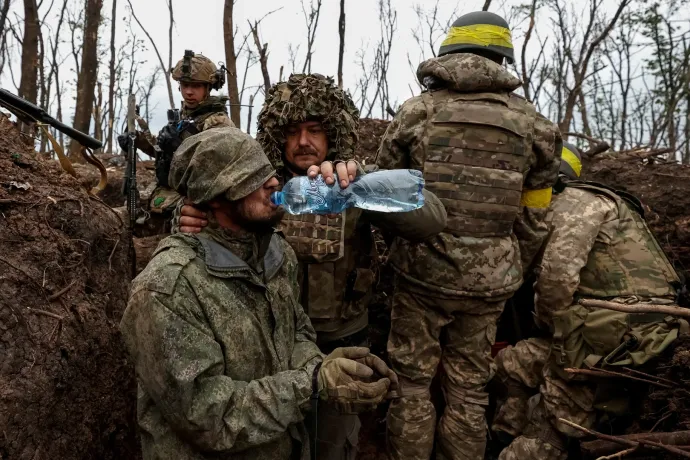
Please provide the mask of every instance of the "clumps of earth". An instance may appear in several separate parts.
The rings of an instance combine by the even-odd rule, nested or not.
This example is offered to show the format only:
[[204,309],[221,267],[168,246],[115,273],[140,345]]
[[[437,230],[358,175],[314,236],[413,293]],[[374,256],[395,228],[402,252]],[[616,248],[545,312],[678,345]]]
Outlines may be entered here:
[[135,415],[136,383],[118,332],[118,324],[126,304],[130,283],[127,232],[120,217],[100,199],[89,195],[77,180],[61,170],[58,164],[34,152],[33,139],[21,134],[5,115],[0,114],[0,357],[0,458],[24,460],[60,459],[135,459],[139,457]]

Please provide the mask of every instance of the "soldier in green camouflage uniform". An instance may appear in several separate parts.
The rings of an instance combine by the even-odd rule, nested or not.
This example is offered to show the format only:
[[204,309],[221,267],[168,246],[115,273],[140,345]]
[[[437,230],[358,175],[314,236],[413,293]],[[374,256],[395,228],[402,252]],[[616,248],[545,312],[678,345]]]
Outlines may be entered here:
[[[425,206],[416,211],[396,214],[364,211],[354,208],[333,216],[309,215],[285,215],[279,227],[296,253],[300,264],[301,301],[316,331],[319,347],[326,353],[340,346],[364,345],[367,341],[368,309],[375,281],[374,267],[375,255],[371,224],[414,241],[421,240],[442,230],[446,223],[446,210],[435,195],[424,190]],[[312,173],[330,166],[330,162],[340,162],[352,159],[358,143],[359,114],[348,94],[337,87],[332,79],[316,74],[306,75],[292,75],[287,81],[276,84],[269,92],[259,118],[257,139],[278,171],[280,180],[284,182],[297,175]],[[360,423],[357,416],[344,416],[328,405],[321,405],[318,414],[318,459],[355,459],[357,450]],[[202,216],[186,205],[182,210],[182,231],[195,231],[202,223],[194,218]],[[294,138],[299,136],[299,143],[294,145]]]
[[523,268],[528,266],[549,231],[545,219],[559,165],[561,138],[557,127],[538,113],[532,104],[513,93],[521,83],[501,65],[503,58],[514,59],[508,23],[493,13],[477,12],[457,19],[440,49],[439,57],[420,63],[416,77],[428,90],[405,102],[384,135],[377,162],[380,168],[412,168],[423,171],[428,189],[439,197],[448,211],[446,231],[421,243],[396,239],[389,260],[397,273],[388,346],[390,360],[401,381],[398,398],[392,401],[387,418],[387,438],[390,456],[397,459],[428,459],[432,451],[437,417],[428,392],[431,382],[441,363],[444,371],[442,381],[446,407],[438,425],[438,458],[483,459],[486,442],[485,406],[489,403],[485,387],[495,371],[489,352],[495,339],[497,321],[507,300],[521,285]]
[[504,438],[517,437],[500,455],[501,460],[546,459],[567,459],[566,442],[568,437],[581,437],[582,433],[557,421],[561,417],[590,429],[595,421],[597,409],[622,411],[625,407],[600,396],[606,392],[586,378],[566,374],[564,368],[639,366],[659,355],[677,336],[680,329],[687,329],[686,321],[650,314],[631,314],[583,307],[576,302],[580,299],[608,299],[632,305],[650,302],[657,304],[673,304],[680,280],[645,223],[640,203],[635,198],[599,184],[574,181],[580,176],[581,165],[578,150],[566,143],[563,148],[562,177],[572,179],[561,193],[555,194],[550,211],[553,231],[536,266],[536,318],[544,333],[543,338],[532,338],[500,351],[496,358],[497,376],[505,387],[505,395],[491,428]]
[[337,404],[340,410],[356,413],[376,406],[397,379],[381,360],[370,354],[366,348],[340,348],[324,358],[316,345],[314,331],[299,302],[298,266],[293,250],[273,228],[283,212],[270,203],[270,195],[278,185],[274,169],[254,139],[234,128],[213,128],[186,140],[175,154],[170,173],[171,185],[196,205],[210,211],[210,225],[197,235],[177,234],[162,240],[147,268],[134,280],[130,300],[120,325],[124,340],[134,362],[139,385],[138,414],[144,459],[239,459],[268,460],[309,459],[309,445],[303,421],[312,394]]
[[137,135],[136,148],[156,159],[156,188],[152,191],[149,201],[149,210],[154,213],[163,214],[168,218],[182,198],[168,185],[168,174],[173,153],[187,137],[214,127],[233,127],[234,125],[227,114],[228,97],[213,96],[209,93],[214,89],[218,91],[225,83],[225,68],[218,69],[211,59],[187,50],[184,56],[171,71],[172,78],[180,83],[180,92],[183,98],[179,122],[167,124],[156,137],[147,130]]

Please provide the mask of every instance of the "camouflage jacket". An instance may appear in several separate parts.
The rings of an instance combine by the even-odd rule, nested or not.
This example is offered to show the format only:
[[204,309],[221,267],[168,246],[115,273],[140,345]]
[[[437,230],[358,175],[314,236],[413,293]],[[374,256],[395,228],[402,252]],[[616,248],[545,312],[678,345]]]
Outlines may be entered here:
[[653,298],[674,300],[679,278],[640,215],[628,202],[605,188],[585,184],[571,183],[563,192],[555,195],[550,210],[550,221],[553,229],[540,259],[536,264],[537,280],[535,284],[537,316],[548,325],[553,313],[565,310],[575,303],[576,298],[600,298],[633,297],[643,300]]
[[565,367],[594,366],[602,362],[608,365],[640,365],[657,356],[677,338],[679,331],[687,330],[687,322],[650,314],[631,314],[601,309],[590,309],[578,304],[578,298],[606,298],[632,305],[648,301],[663,304],[673,304],[678,280],[676,273],[635,207],[640,205],[602,186],[585,183],[573,182],[561,193],[555,195],[550,208],[550,214],[553,230],[536,265],[535,306],[538,322],[553,333],[553,357],[558,365],[556,369],[565,378],[573,378],[560,370]]
[[[408,281],[408,287],[444,297],[472,296],[485,297],[503,296],[515,291],[522,281],[522,267],[530,264],[548,234],[546,218],[551,190],[557,179],[562,141],[558,127],[534,111],[532,106],[512,93],[521,83],[500,65],[479,56],[461,53],[435,58],[420,64],[417,74],[419,81],[430,87],[430,91],[405,102],[386,131],[377,158],[377,165],[383,169],[412,168],[423,171],[428,179],[430,159],[436,162],[433,176],[445,179],[442,196],[436,191],[450,213],[458,196],[471,204],[465,205],[476,216],[485,215],[497,208],[507,208],[505,222],[513,223],[501,237],[479,232],[460,234],[448,230],[423,242],[395,241],[390,260],[397,272]],[[490,143],[497,153],[475,164],[472,150],[463,147],[467,138],[455,139],[451,127],[454,122],[500,128],[491,132],[496,139],[470,139],[480,148]],[[504,152],[503,132],[517,130],[522,143],[509,152]],[[460,186],[481,187],[491,195],[507,194],[505,200],[499,197],[484,200],[479,193],[466,193]],[[495,181],[509,175],[514,183],[506,192],[490,185]],[[486,113],[506,113],[512,106],[511,119],[494,120]],[[521,164],[502,172],[508,159],[520,156]],[[457,161],[470,172],[455,172],[445,164]],[[467,101],[490,110],[463,111]],[[429,134],[431,128],[453,139],[437,137],[435,141]],[[484,166],[483,177],[474,177],[472,171]],[[538,196],[538,205],[525,198],[533,193]],[[498,219],[492,216],[483,225],[489,226]],[[478,136],[470,130],[468,136]],[[431,159],[432,146],[435,158]]]
[[[318,335],[319,344],[323,344],[350,336],[366,327],[368,323],[368,306],[372,299],[376,278],[376,252],[372,232],[372,225],[388,232],[417,242],[438,233],[446,226],[446,211],[434,193],[424,190],[425,206],[410,213],[388,213],[364,211],[354,208],[334,217],[311,215],[285,215],[280,225],[280,229],[296,253],[300,264],[302,303]],[[291,176],[284,174],[282,179],[286,180]]]
[[128,350],[134,362],[138,383],[138,415],[144,459],[309,459],[309,448],[302,420],[311,394],[313,369],[323,357],[314,343],[315,333],[299,302],[299,288],[296,283],[297,262],[293,251],[278,234],[259,239],[252,235],[241,237],[217,229],[206,229],[197,236],[177,234],[162,240],[147,268],[133,281],[131,296],[120,326]]

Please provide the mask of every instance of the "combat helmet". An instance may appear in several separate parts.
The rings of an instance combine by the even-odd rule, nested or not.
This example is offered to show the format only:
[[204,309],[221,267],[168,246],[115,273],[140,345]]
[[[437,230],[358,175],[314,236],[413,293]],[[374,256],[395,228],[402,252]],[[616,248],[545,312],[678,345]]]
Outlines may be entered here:
[[276,169],[281,169],[284,165],[283,159],[286,140],[284,132],[287,125],[311,121],[320,121],[328,139],[328,147],[327,160],[348,160],[353,158],[358,142],[359,112],[349,95],[335,84],[333,79],[319,74],[294,74],[285,82],[278,83],[272,86],[267,95],[262,109],[259,115],[256,138]]
[[582,166],[581,159],[581,154],[578,148],[572,144],[565,142],[563,142],[561,161],[559,172],[561,174],[572,180],[577,180],[580,178]]
[[220,71],[210,59],[200,54],[196,54],[190,50],[186,50],[184,57],[175,66],[172,70],[172,78],[176,81],[203,83],[209,84],[212,89],[218,90],[225,84],[225,68],[222,64]]
[[500,16],[491,12],[479,11],[466,14],[455,20],[439,49],[438,56],[459,52],[467,52],[478,51],[489,52],[507,59],[508,63],[514,63],[514,53],[511,33],[508,23]]

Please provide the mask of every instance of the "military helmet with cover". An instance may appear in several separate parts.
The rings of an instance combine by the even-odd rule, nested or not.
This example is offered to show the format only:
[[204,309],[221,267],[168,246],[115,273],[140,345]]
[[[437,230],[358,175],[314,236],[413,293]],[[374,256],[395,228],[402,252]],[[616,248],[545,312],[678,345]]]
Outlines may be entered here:
[[580,179],[582,167],[580,150],[572,144],[565,142],[563,142],[561,161],[559,172],[572,180],[576,180]]
[[353,158],[358,142],[359,112],[349,95],[335,84],[333,79],[319,74],[292,74],[287,81],[278,83],[272,86],[267,95],[262,109],[259,115],[256,139],[261,145],[274,166],[279,170],[284,166],[283,159],[286,141],[285,130],[288,125],[312,121],[320,122],[328,139],[328,147],[327,160],[348,160]]
[[218,90],[225,84],[225,68],[223,64],[220,69],[208,58],[200,54],[196,54],[190,50],[186,50],[184,57],[175,66],[172,70],[172,78],[177,81],[201,83],[207,83],[214,89]]
[[169,183],[179,194],[187,197],[196,205],[206,203],[222,195],[232,202],[247,196],[259,188],[275,175],[275,171],[259,144],[251,136],[236,128],[220,127],[209,129],[187,138],[176,151],[171,163]]
[[438,56],[461,52],[470,53],[474,51],[486,52],[506,58],[509,64],[514,62],[514,52],[510,28],[507,22],[500,16],[490,12],[478,11],[463,15],[455,20],[439,49]]

